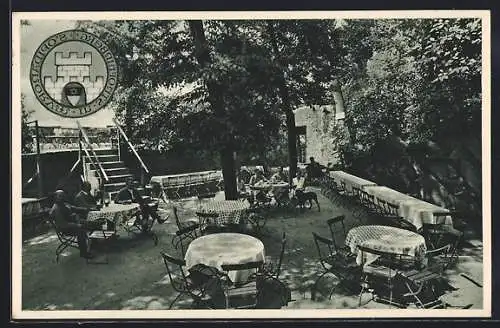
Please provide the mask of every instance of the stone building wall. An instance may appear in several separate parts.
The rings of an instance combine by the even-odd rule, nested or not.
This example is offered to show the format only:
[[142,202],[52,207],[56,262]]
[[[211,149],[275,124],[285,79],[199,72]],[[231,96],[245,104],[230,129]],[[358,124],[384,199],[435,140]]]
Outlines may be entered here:
[[335,164],[339,162],[338,147],[341,137],[338,133],[343,127],[344,112],[336,113],[333,105],[325,105],[323,106],[317,106],[309,107],[305,106],[298,108],[295,112],[295,123],[297,127],[305,127],[306,133],[306,162],[308,162],[310,157],[314,157],[316,161],[326,166],[328,163]]

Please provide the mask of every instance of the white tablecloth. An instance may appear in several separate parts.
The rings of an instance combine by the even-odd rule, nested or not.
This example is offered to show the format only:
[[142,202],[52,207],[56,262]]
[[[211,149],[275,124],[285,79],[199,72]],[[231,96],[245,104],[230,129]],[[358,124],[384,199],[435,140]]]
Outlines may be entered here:
[[39,213],[41,209],[41,206],[39,200],[35,198],[22,198],[22,214],[26,216],[27,215],[33,215]]
[[[365,186],[363,189],[369,194],[373,195],[375,197],[396,205],[399,207],[398,211],[398,215],[414,225],[418,229],[422,228],[424,224],[431,224],[436,223],[433,214],[435,212],[447,212],[448,210],[439,206],[432,204],[394,190],[384,186]],[[446,219],[445,224],[452,225],[452,219],[449,215]]]
[[347,191],[352,193],[352,188],[355,187],[361,189],[365,186],[374,186],[377,184],[376,183],[350,174],[343,171],[331,171],[330,173],[330,177],[334,179],[338,186],[341,186],[341,182],[345,182]]
[[[235,233],[219,233],[217,234],[212,234],[200,237],[192,241],[189,245],[185,255],[186,266],[187,270],[197,264],[203,264],[214,267],[222,272],[222,264],[237,264],[258,261],[263,261],[265,257],[264,246],[260,240],[251,236]],[[245,281],[254,270],[249,271],[232,271],[228,274],[231,281],[236,282]]]
[[[426,247],[425,240],[422,235],[406,230],[388,226],[369,225],[352,228],[346,236],[345,245],[350,247],[352,253],[357,254],[357,263],[362,264],[361,253],[356,246],[362,246],[394,254],[402,254],[416,257],[421,263],[425,257]],[[377,257],[365,257],[366,263],[372,263]]]
[[139,204],[135,203],[129,204],[118,204],[112,203],[98,211],[89,211],[87,218],[88,221],[104,220],[105,219],[113,222],[116,224],[120,224],[130,219],[130,217],[139,211]]
[[217,181],[221,179],[222,175],[220,171],[204,171],[202,172],[194,172],[178,174],[159,176],[153,176],[150,181],[150,183],[154,183],[161,184],[162,188],[166,188],[170,186],[177,186],[182,185],[188,183],[199,183],[211,181]]

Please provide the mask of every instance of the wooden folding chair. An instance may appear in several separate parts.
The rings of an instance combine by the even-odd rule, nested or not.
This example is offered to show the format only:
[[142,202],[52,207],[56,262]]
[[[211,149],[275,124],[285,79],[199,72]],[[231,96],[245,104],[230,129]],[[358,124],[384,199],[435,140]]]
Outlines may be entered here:
[[[197,308],[203,307],[208,308],[213,308],[210,295],[206,294],[206,285],[197,283],[191,278],[189,274],[186,274],[184,270],[186,263],[184,260],[176,258],[164,252],[161,252],[165,267],[172,287],[178,294],[170,304],[168,309],[171,309],[175,303],[181,296],[186,295],[190,296],[193,300],[194,307]],[[172,266],[177,267],[177,271],[173,269]]]
[[261,234],[267,222],[267,217],[263,215],[257,213],[253,211],[251,211],[248,216],[247,219],[248,221],[251,225],[255,234]]
[[345,222],[345,215],[340,215],[333,218],[327,220],[327,225],[328,225],[334,247],[334,254],[337,254],[341,256],[347,261],[351,261],[351,262],[355,260],[355,255],[351,253],[350,248],[344,244],[346,237],[346,230],[344,220]]
[[329,299],[331,299],[333,293],[341,284],[341,283],[357,281],[359,278],[360,270],[355,261],[346,260],[346,259],[335,251],[335,245],[333,241],[327,238],[321,236],[314,232],[312,232],[320,263],[323,269],[321,273],[316,280],[312,288],[312,294],[311,298],[314,299],[316,291],[318,291],[317,287],[319,282],[326,274],[331,273],[339,278],[340,282],[333,287],[332,288],[329,293]]
[[446,220],[448,216],[453,216],[454,212],[448,212],[433,212],[433,223],[424,223],[422,228],[422,232],[427,243],[428,249],[435,249],[450,243],[450,241],[445,239],[451,239],[454,248],[454,252],[456,252],[464,234],[451,226],[446,225]]
[[[358,249],[361,253],[362,262],[361,263],[362,272],[360,281],[361,289],[359,296],[359,305],[361,306],[362,295],[368,290],[372,295],[371,301],[372,300],[402,308],[406,307],[400,296],[396,291],[394,280],[398,272],[399,271],[394,267],[398,265],[390,262],[394,258],[394,254],[385,252],[362,246],[358,246]],[[369,256],[373,262],[368,263]]]
[[202,234],[207,234],[221,232],[225,231],[229,228],[227,225],[216,221],[219,216],[219,213],[207,212],[195,212],[199,220],[199,224],[200,230]]
[[284,256],[286,245],[286,234],[287,233],[283,232],[282,237],[280,254],[277,263],[273,262],[270,258],[267,258],[264,264],[264,270],[267,274],[276,278],[279,278],[279,276],[281,272],[281,268]]
[[[263,261],[255,261],[239,264],[225,264],[221,266],[222,270],[226,273],[225,290],[226,309],[249,309],[256,308],[257,304],[257,296],[258,292],[257,285],[257,277],[263,266]],[[229,277],[229,272],[234,271],[247,271],[249,270],[254,271],[248,277],[248,279],[242,282],[233,282]]]
[[439,279],[442,279],[442,274],[438,271],[431,271],[429,268],[421,270],[415,270],[407,272],[402,272],[398,273],[397,280],[401,280],[404,285],[407,289],[407,292],[402,295],[406,299],[407,303],[414,303],[419,309],[430,309],[445,308],[446,305],[435,292],[433,286]]
[[59,256],[69,247],[77,249],[79,249],[79,246],[77,240],[77,236],[73,234],[67,234],[60,230],[55,221],[53,218],[49,218],[49,221],[54,229],[58,238],[59,242],[59,244],[55,251],[56,255],[56,263],[59,263]]

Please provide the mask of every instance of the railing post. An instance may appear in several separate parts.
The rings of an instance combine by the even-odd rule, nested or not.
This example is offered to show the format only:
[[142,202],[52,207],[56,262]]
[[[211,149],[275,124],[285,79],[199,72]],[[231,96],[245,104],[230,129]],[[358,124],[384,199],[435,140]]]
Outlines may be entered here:
[[82,141],[83,135],[82,137],[82,133],[79,129],[78,136],[79,134],[79,140],[78,138],[79,144],[79,157],[81,160],[82,170],[82,174],[84,178],[85,181],[88,181],[88,179],[86,165],[85,156],[82,156]]
[[118,128],[116,128],[117,140],[118,156],[119,161],[121,161],[121,146],[120,133]]
[[145,172],[143,168],[141,167],[143,166],[139,166],[139,168],[141,171],[141,186],[144,186],[145,184]]
[[36,144],[36,165],[38,180],[37,178],[38,184],[38,194],[39,198],[43,198],[43,187],[42,166],[41,162],[40,145],[40,137],[38,120],[36,120],[35,123]]

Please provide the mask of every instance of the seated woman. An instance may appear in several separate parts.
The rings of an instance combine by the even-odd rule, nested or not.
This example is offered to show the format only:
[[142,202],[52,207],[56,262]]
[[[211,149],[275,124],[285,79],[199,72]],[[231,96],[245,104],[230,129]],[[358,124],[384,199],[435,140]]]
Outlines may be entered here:
[[[289,199],[289,189],[288,185],[285,187],[277,186],[273,186],[271,190],[271,193],[274,198],[278,204],[279,205],[286,204]],[[271,183],[287,183],[288,181],[288,177],[284,172],[283,167],[279,167],[277,172],[272,175],[270,179]]]
[[[258,185],[268,181],[261,170],[256,168],[255,170],[254,168],[254,174],[250,179],[250,183],[248,183],[252,186],[258,186]],[[257,202],[262,203],[267,203],[271,200],[270,199],[266,194],[267,193],[263,190],[259,190],[255,193],[254,197]]]
[[272,175],[270,180],[273,182],[284,182],[288,181],[288,178],[286,174],[285,174],[282,166],[280,166],[275,174]]
[[254,173],[250,179],[250,180],[249,184],[253,186],[259,183],[266,182],[268,181],[266,177],[264,176],[263,172],[259,169],[254,169]]

